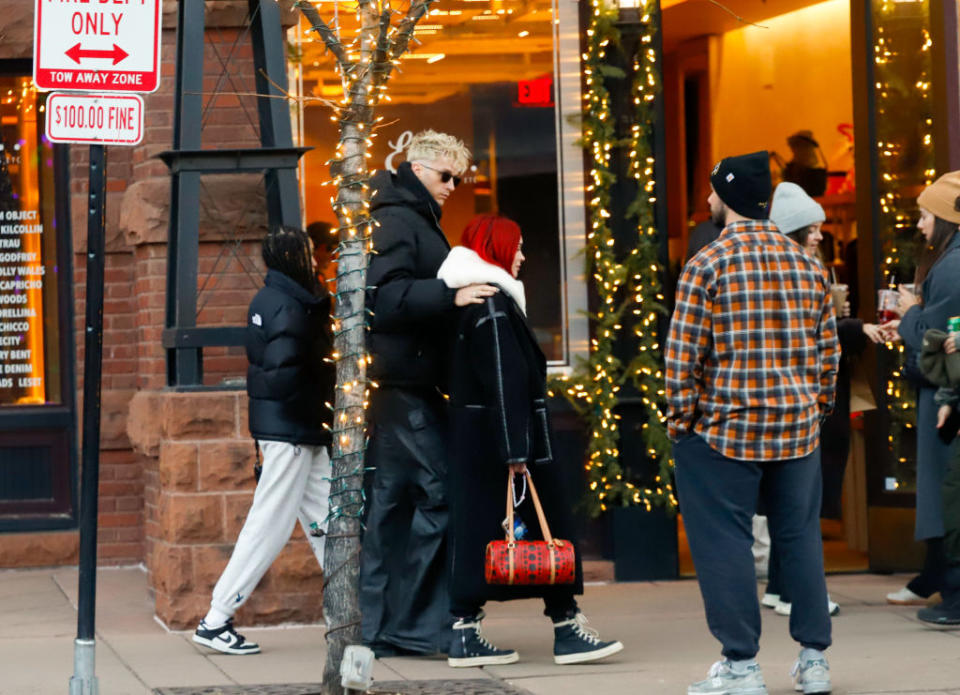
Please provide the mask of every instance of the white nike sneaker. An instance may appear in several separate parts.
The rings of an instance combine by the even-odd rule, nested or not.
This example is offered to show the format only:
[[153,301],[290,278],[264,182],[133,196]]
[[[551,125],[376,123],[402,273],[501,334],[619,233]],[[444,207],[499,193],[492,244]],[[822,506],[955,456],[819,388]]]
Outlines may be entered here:
[[231,617],[223,626],[215,628],[209,628],[203,619],[194,634],[192,639],[196,643],[226,654],[238,655],[255,654],[261,652],[258,644],[248,641],[233,628],[233,621]]

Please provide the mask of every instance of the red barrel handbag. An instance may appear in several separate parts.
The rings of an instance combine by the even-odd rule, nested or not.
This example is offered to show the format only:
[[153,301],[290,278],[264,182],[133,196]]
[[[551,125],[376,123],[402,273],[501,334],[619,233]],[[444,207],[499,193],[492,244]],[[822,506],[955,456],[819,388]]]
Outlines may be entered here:
[[525,473],[544,540],[518,541],[514,538],[513,474],[508,472],[507,493],[507,539],[491,541],[486,547],[485,568],[485,579],[488,584],[503,585],[553,585],[572,584],[575,580],[575,552],[572,542],[553,538],[546,519],[529,470]]

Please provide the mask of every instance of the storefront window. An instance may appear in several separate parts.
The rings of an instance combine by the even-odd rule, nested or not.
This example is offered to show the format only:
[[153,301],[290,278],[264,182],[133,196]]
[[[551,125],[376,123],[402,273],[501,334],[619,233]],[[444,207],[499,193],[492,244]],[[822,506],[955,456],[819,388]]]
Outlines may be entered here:
[[[404,160],[402,153],[414,133],[429,128],[461,137],[473,153],[473,165],[460,188],[445,204],[441,223],[451,244],[457,244],[468,221],[477,214],[500,213],[520,223],[527,260],[520,278],[526,283],[529,319],[548,360],[557,365],[572,361],[568,264],[572,260],[565,226],[583,235],[564,213],[562,161],[563,124],[558,116],[557,55],[557,12],[551,0],[516,2],[496,0],[439,0],[417,27],[411,53],[405,55],[376,114],[383,117],[372,152],[371,168],[394,168]],[[331,58],[315,34],[299,31],[302,60],[296,75],[303,94],[300,129],[303,144],[315,148],[305,156],[303,171],[306,222],[335,222],[330,203],[328,161],[335,150],[338,137],[337,124],[322,99],[339,100],[343,90]],[[321,13],[337,20],[345,37],[353,36],[357,19],[346,3],[326,2],[319,6]]]
[[[934,161],[930,17],[928,0],[909,2],[874,0],[872,4],[874,68],[874,109],[879,153],[876,176],[879,194],[878,241],[881,286],[892,288],[904,283],[912,283],[920,246],[916,226],[919,213],[916,203],[917,196],[936,176]],[[889,445],[892,452],[892,468],[884,477],[884,489],[889,492],[913,492],[916,480],[916,409],[915,392],[904,377],[904,351],[901,343],[881,354],[881,373],[885,375],[885,392],[890,419]]]
[[57,243],[53,178],[53,147],[44,134],[43,96],[36,93],[28,76],[0,75],[0,235],[0,407],[62,403],[58,286]]

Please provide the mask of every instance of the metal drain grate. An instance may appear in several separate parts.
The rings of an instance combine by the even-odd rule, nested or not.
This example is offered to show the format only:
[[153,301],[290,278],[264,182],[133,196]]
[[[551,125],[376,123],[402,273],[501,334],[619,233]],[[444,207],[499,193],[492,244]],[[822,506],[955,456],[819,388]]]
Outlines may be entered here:
[[471,680],[419,681],[403,681],[381,682],[375,683],[368,693],[379,695],[526,695],[526,691],[517,689],[505,683],[489,679],[469,679]]
[[[467,679],[463,680],[393,681],[376,682],[367,692],[371,695],[527,695],[526,691],[521,690],[501,682],[489,679]],[[153,695],[320,695],[322,689],[320,683],[307,683],[303,684],[278,684],[158,688],[153,690]]]
[[318,695],[322,693],[321,683],[304,683],[302,684],[278,684],[215,686],[189,687],[171,687],[153,689],[153,695]]

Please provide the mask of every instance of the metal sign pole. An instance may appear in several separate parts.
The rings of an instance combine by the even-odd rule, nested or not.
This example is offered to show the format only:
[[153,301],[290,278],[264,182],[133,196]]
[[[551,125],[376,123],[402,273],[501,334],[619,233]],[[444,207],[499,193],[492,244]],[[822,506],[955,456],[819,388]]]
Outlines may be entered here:
[[101,404],[101,384],[105,258],[106,150],[103,145],[91,145],[90,151],[88,210],[83,417],[82,462],[80,518],[78,625],[74,654],[74,673],[70,681],[69,695],[99,695],[98,681],[95,675],[95,616],[98,492]]

